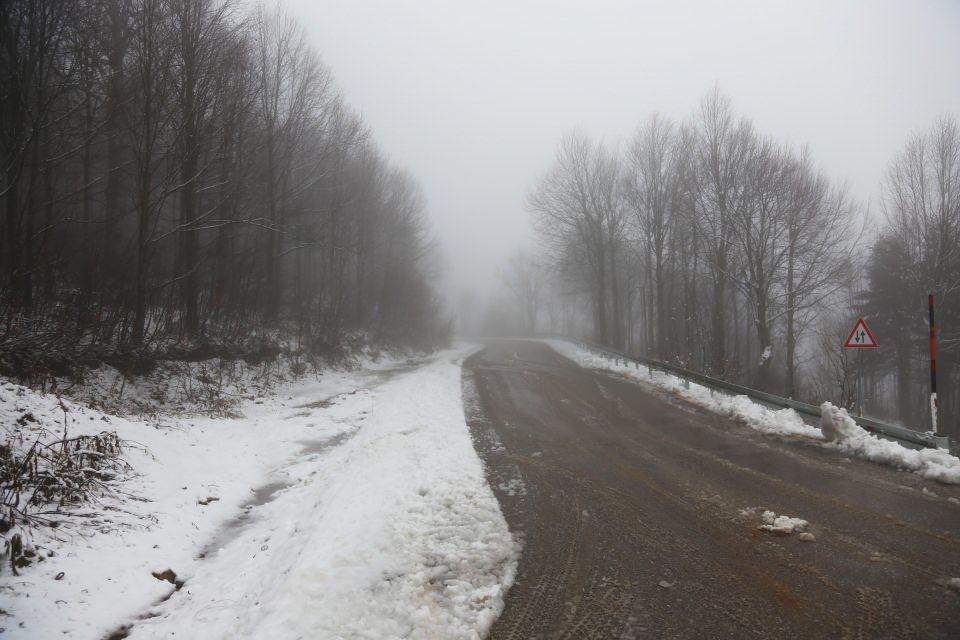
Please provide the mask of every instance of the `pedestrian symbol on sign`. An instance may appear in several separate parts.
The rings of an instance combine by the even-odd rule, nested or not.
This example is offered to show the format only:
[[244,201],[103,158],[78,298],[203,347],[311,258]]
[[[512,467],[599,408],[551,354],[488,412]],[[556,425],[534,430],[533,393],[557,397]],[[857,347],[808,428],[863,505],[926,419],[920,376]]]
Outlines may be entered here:
[[844,343],[844,348],[876,348],[879,346],[875,338],[870,330],[867,326],[864,319],[860,317]]

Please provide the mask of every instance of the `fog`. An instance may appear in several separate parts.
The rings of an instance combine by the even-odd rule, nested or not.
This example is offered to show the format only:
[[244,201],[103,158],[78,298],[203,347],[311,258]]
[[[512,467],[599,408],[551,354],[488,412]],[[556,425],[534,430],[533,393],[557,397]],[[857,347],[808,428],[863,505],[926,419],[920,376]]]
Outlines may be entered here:
[[0,0],[0,565],[0,634],[5,638],[247,637],[358,638],[753,637],[919,637],[958,637],[960,447],[960,0]]
[[360,111],[387,155],[410,170],[423,184],[444,257],[448,291],[488,288],[508,254],[533,241],[523,197],[551,162],[561,135],[576,128],[613,144],[627,137],[653,111],[683,120],[715,84],[730,97],[737,111],[752,118],[761,131],[797,145],[809,145],[815,159],[837,182],[847,180],[855,197],[877,209],[878,184],[889,161],[908,136],[960,103],[960,3],[949,0],[914,2],[850,1],[769,2],[764,0],[717,3],[712,1],[648,2],[602,0],[588,3],[547,1],[460,3],[435,0],[401,3],[388,0],[286,0],[291,10],[302,20],[352,106]]

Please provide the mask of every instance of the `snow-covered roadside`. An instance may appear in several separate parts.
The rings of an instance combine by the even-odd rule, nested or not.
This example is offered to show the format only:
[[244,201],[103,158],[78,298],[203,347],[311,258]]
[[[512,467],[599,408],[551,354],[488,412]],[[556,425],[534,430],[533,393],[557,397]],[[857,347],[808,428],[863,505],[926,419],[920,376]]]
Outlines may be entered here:
[[[120,622],[169,594],[173,586],[150,575],[170,569],[183,578],[203,545],[252,498],[252,490],[268,482],[273,471],[298,456],[305,438],[333,437],[348,427],[333,420],[317,420],[311,412],[294,406],[361,388],[374,371],[398,365],[394,362],[367,363],[358,371],[331,371],[319,379],[305,379],[285,389],[285,394],[245,403],[243,419],[190,418],[146,422],[107,415],[63,399],[70,436],[111,431],[130,443],[122,454],[137,475],[119,488],[139,498],[134,500],[105,499],[102,506],[84,510],[98,513],[95,519],[67,517],[58,529],[36,528],[25,533],[28,542],[37,547],[39,560],[15,578],[7,566],[0,570],[0,608],[11,615],[0,617],[0,625],[10,637],[57,637],[66,632],[77,638],[97,638],[116,628]],[[42,426],[62,432],[64,413],[57,398],[6,382],[0,385],[0,424],[10,430],[27,413],[37,422],[23,421],[25,427]]]
[[[798,436],[821,441],[823,446],[839,449],[847,454],[890,466],[911,471],[928,479],[950,484],[960,484],[960,459],[940,449],[909,449],[895,442],[879,438],[867,432],[850,419],[844,410],[825,403],[823,408],[826,418],[823,424],[832,435],[826,439],[822,430],[804,422],[800,415],[791,409],[773,410],[755,402],[746,396],[732,396],[717,392],[692,382],[687,385],[678,377],[656,370],[650,371],[645,367],[636,368],[633,364],[616,361],[604,355],[563,340],[545,340],[554,350],[584,367],[612,371],[638,382],[677,394],[698,405],[725,416],[736,419],[763,433],[794,437]],[[842,434],[835,433],[839,424]]]
[[57,378],[51,392],[61,391],[63,396],[107,413],[143,418],[167,415],[233,417],[240,415],[245,401],[275,395],[281,388],[318,375],[326,376],[332,371],[351,369],[367,370],[375,361],[382,364],[396,361],[407,353],[399,350],[387,351],[374,347],[355,347],[349,352],[336,357],[324,358],[291,355],[289,347],[273,358],[256,363],[247,362],[241,358],[225,359],[217,357],[196,361],[157,360],[149,371],[140,371],[131,376],[106,363],[84,371],[80,380]]
[[259,519],[202,564],[181,591],[156,610],[159,615],[136,626],[131,638],[182,637],[481,638],[502,609],[503,595],[515,573],[516,548],[470,440],[461,404],[460,363],[465,351],[442,353],[434,363],[387,383],[372,392],[348,397],[340,406],[356,435],[314,460],[306,460],[292,470],[300,481],[263,507]]
[[[179,637],[230,638],[239,636],[388,637],[480,637],[499,613],[516,564],[516,548],[469,439],[460,399],[460,361],[467,349],[441,353],[429,363],[386,380],[367,369],[354,373],[333,373],[286,387],[280,398],[243,406],[245,419],[194,419],[162,428],[112,417],[104,424],[102,414],[70,404],[71,433],[109,428],[145,447],[128,450],[127,458],[140,475],[123,488],[152,501],[125,503],[131,514],[107,512],[102,532],[83,536],[81,530],[37,530],[33,542],[47,558],[14,577],[6,569],[0,577],[0,622],[8,637],[101,637],[125,623],[136,622],[130,637],[160,637],[176,631]],[[0,406],[31,410],[37,418],[64,420],[56,400],[5,384]],[[244,504],[257,498],[250,490],[271,482],[280,488],[266,503],[248,508],[245,520],[234,520]],[[163,604],[175,587],[150,575],[170,569],[186,584]]]

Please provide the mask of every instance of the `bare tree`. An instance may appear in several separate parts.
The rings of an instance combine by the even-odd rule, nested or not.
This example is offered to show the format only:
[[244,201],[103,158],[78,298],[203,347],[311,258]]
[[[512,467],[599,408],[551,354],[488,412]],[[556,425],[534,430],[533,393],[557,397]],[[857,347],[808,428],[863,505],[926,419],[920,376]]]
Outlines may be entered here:
[[711,352],[710,370],[722,376],[727,368],[727,306],[731,271],[735,268],[734,241],[732,230],[734,213],[746,206],[746,185],[743,174],[754,136],[752,126],[746,119],[736,120],[729,100],[715,88],[701,103],[698,115],[698,140],[696,150],[696,220],[700,228],[699,235],[710,275],[712,292],[711,330],[710,334]]
[[501,279],[511,294],[517,307],[521,310],[525,332],[529,335],[534,335],[537,330],[538,317],[541,310],[543,294],[546,283],[545,273],[542,267],[534,258],[522,251],[518,251],[510,259],[506,269],[501,274]]
[[553,168],[544,176],[528,198],[528,207],[534,212],[541,235],[554,256],[562,256],[572,241],[583,249],[582,258],[591,282],[595,338],[602,343],[622,344],[623,338],[621,295],[616,272],[617,251],[625,233],[626,217],[620,196],[620,171],[618,159],[603,146],[594,143],[581,134],[565,136],[561,143]]
[[858,223],[858,209],[847,193],[846,187],[832,187],[826,176],[814,170],[809,151],[805,150],[794,160],[789,185],[786,232],[786,271],[780,297],[786,324],[785,331],[785,354],[786,374],[784,390],[787,397],[794,397],[798,391],[796,382],[797,360],[797,346],[805,328],[815,323],[821,307],[850,285],[855,275],[855,253],[858,240],[863,237],[863,228]]
[[211,110],[217,95],[222,92],[221,84],[228,61],[224,56],[230,53],[229,41],[234,25],[231,18],[232,6],[228,0],[172,0],[171,7],[173,26],[179,113],[179,181],[180,202],[178,274],[183,311],[182,332],[188,337],[197,333],[199,326],[199,226],[215,211],[211,209],[203,215],[198,215],[198,199],[205,167],[201,167],[201,156],[213,133],[211,125]]
[[625,177],[625,194],[638,231],[642,254],[647,264],[646,270],[653,283],[652,305],[655,321],[649,324],[654,331],[655,353],[661,357],[667,357],[667,320],[668,308],[667,293],[673,232],[684,204],[684,176],[683,167],[685,147],[673,124],[655,114],[635,135],[627,153]]

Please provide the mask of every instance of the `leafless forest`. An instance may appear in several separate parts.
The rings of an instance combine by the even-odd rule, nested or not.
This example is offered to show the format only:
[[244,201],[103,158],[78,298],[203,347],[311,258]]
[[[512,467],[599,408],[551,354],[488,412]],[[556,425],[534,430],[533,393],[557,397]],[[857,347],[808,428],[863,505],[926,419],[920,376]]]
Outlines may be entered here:
[[577,132],[563,138],[552,167],[533,188],[528,199],[543,248],[542,255],[516,254],[502,275],[526,329],[569,334],[584,330],[601,344],[654,356],[683,366],[790,397],[815,401],[830,400],[856,409],[857,356],[841,346],[858,315],[866,316],[883,348],[863,355],[865,412],[922,427],[930,424],[927,294],[934,293],[939,317],[949,320],[939,326],[940,430],[958,436],[960,327],[948,321],[960,317],[960,135],[956,121],[946,116],[913,138],[890,163],[883,185],[882,210],[869,211],[820,170],[808,151],[792,147],[758,131],[718,89],[707,94],[688,119],[679,124],[655,115],[639,126],[634,137],[614,149]]
[[0,282],[0,350],[5,368],[34,374],[59,373],[90,353],[130,353],[227,348],[246,353],[284,340],[319,351],[336,349],[345,334],[359,334],[427,346],[444,337],[441,315],[430,280],[435,260],[419,184],[379,153],[368,128],[343,100],[331,73],[309,43],[301,26],[280,8],[216,0],[11,0],[0,3],[0,240],[3,254]]
[[[0,353],[4,370],[31,375],[63,374],[85,359],[146,354],[202,358],[225,350],[250,356],[286,343],[318,352],[336,351],[351,334],[426,346],[441,342],[449,331],[437,289],[438,258],[425,215],[425,198],[413,178],[378,151],[369,129],[347,104],[300,24],[278,7],[221,0],[7,0],[0,9],[0,210]],[[712,90],[681,122],[655,115],[639,125],[633,138],[609,145],[577,132],[562,138],[554,162],[526,198],[541,249],[519,253],[502,269],[511,304],[492,303],[485,330],[590,336],[601,344],[646,354],[783,395],[857,408],[856,378],[861,364],[866,375],[863,410],[916,427],[929,424],[926,295],[934,293],[939,317],[941,430],[960,436],[960,330],[952,320],[960,316],[960,130],[950,114],[930,124],[889,161],[880,201],[867,206],[821,169],[811,153],[758,130],[719,89]],[[841,343],[858,315],[866,316],[884,348],[856,358]]]

